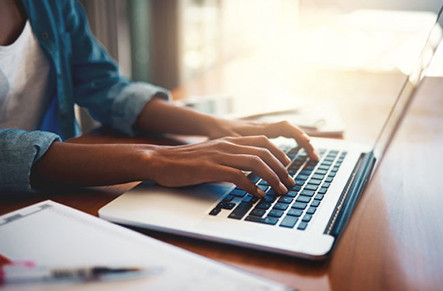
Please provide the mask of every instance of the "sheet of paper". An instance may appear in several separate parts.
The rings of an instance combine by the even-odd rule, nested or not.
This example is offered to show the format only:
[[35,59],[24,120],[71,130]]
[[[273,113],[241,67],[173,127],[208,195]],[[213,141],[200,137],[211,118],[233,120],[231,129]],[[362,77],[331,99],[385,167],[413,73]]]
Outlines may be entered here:
[[[24,284],[19,286],[21,290],[50,290],[63,288],[65,290],[178,290],[237,290],[241,291],[254,290],[292,290],[284,286],[241,271],[151,238],[136,232],[73,209],[48,200],[43,202],[0,217],[0,253],[12,260],[32,260],[41,265],[55,267],[108,266],[141,266],[145,268],[155,267],[160,270],[157,274],[137,279],[114,281],[82,283],[49,283],[37,285]],[[8,285],[5,290],[17,290],[17,285]]]

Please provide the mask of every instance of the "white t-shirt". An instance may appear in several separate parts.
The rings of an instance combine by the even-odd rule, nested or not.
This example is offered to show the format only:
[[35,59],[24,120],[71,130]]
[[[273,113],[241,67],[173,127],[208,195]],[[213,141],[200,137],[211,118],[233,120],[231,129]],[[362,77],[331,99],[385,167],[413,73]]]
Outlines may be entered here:
[[6,46],[0,46],[0,129],[22,129],[30,131],[38,129],[46,107],[49,101],[48,90],[49,63],[32,31],[29,21],[28,20],[21,34],[13,44]]

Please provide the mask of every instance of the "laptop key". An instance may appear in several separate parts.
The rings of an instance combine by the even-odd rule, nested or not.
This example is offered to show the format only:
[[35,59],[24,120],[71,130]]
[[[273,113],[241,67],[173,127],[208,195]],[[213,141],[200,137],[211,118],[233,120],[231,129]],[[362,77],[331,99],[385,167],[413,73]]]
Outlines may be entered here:
[[269,217],[269,216],[265,218],[261,218],[256,216],[247,216],[245,219],[245,221],[257,222],[267,224],[274,225],[278,222],[278,218],[274,217]]
[[270,186],[262,185],[257,185],[257,187],[264,191],[266,191],[269,187]]
[[309,176],[312,172],[313,171],[306,170],[302,170],[300,173],[300,174]]
[[272,196],[276,196],[277,194],[273,189],[269,189],[271,190],[268,190],[266,194]]
[[304,190],[307,190],[316,191],[318,187],[317,185],[316,185],[309,184],[305,186]]
[[303,211],[304,210],[291,208],[288,212],[287,215],[296,216],[298,217],[302,215]]
[[325,181],[326,182],[331,183],[333,181],[333,177],[330,177],[330,176],[326,178]]
[[310,180],[309,180],[308,184],[319,185],[320,185],[322,181],[320,180],[312,179]]
[[321,187],[326,188],[330,187],[330,183],[326,182],[324,182],[321,186]]
[[256,208],[252,210],[249,215],[251,215],[261,217],[266,213],[266,210],[262,209],[258,209]]
[[269,186],[268,182],[262,179],[261,181],[260,179],[259,185]]
[[234,196],[230,195],[228,195],[222,200],[226,202],[231,202],[233,200]]
[[[308,203],[311,199],[310,197],[306,196],[299,196],[296,198],[296,202]],[[317,195],[319,195],[318,193]]]
[[320,175],[326,175],[327,173],[327,171],[325,170],[318,170],[313,174]]
[[294,198],[297,194],[297,192],[293,191],[288,191],[287,193],[283,195],[283,197],[287,197]]
[[281,203],[289,204],[293,202],[293,198],[289,197],[286,197],[282,196],[279,200],[280,204]]
[[251,209],[253,205],[249,203],[247,203],[241,202],[243,203],[239,203],[239,205],[232,211],[228,217],[230,218],[237,219],[242,219],[245,214]]
[[311,214],[311,215],[315,213],[316,209],[316,207],[311,207],[313,206],[309,207],[307,211],[306,212],[307,214]]
[[273,208],[273,209],[277,210],[281,210],[283,211],[287,209],[289,205],[287,204],[280,203],[276,203]]
[[235,190],[232,190],[230,194],[236,197],[244,197],[246,195],[246,191],[241,190],[237,189],[233,189]]
[[318,194],[313,198],[316,200],[322,200],[324,196],[324,194]]
[[275,209],[271,210],[268,214],[268,216],[270,216],[280,218],[284,213],[284,211],[278,210],[273,210]]
[[328,189],[326,188],[322,188],[324,187],[320,188],[320,191],[319,189],[318,194],[325,194],[326,193]]
[[267,196],[263,197],[261,201],[265,202],[272,203],[276,200],[276,197],[275,196],[265,195]]
[[290,176],[294,176],[298,171],[298,168],[294,169],[288,169],[288,172]]
[[299,202],[295,202],[292,206],[291,208],[301,209],[303,210],[307,207],[307,203]]
[[314,179],[323,180],[325,176],[325,175],[314,174],[312,177]]
[[309,176],[305,175],[300,175],[302,174],[298,175],[295,179],[300,180],[306,180],[310,177]]
[[287,215],[280,224],[281,227],[293,228],[297,222],[298,221],[298,217],[294,216],[289,216]]
[[308,222],[312,219],[312,215],[310,214],[305,214],[302,220],[304,222]]
[[223,201],[219,203],[217,207],[225,209],[230,210],[234,208],[236,204],[235,203],[227,202],[223,202]]
[[316,166],[314,165],[307,165],[303,167],[303,170],[307,170],[312,171],[314,169],[315,169]]
[[300,195],[311,197],[315,194],[315,191],[307,190],[302,190],[300,193]]
[[210,213],[209,211],[209,215],[216,216],[219,212],[220,214],[221,208],[215,207],[217,208],[212,209]]
[[297,187],[298,186],[302,186],[306,183],[305,182],[304,180],[296,180],[294,181]]
[[252,173],[248,175],[248,179],[255,184],[257,183],[257,181],[261,178],[256,175],[257,174]]
[[320,204],[320,200],[315,200],[309,205],[312,207],[318,207]]
[[248,194],[242,201],[242,202],[247,203],[255,204],[258,200],[258,198],[257,197],[250,194]]
[[271,204],[272,203],[265,202],[261,202],[257,204],[256,208],[261,209],[262,209],[266,210],[270,208]]
[[297,228],[297,229],[301,230],[305,230],[307,227],[308,223],[304,222],[301,222]]

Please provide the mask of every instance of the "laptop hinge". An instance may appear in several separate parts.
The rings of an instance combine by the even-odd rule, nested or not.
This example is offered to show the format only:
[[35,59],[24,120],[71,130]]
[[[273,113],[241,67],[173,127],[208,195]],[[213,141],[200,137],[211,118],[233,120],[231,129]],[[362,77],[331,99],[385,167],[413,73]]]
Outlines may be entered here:
[[325,233],[333,236],[337,238],[348,222],[352,212],[371,175],[375,162],[375,157],[372,151],[361,155],[338,201],[333,214],[326,228]]

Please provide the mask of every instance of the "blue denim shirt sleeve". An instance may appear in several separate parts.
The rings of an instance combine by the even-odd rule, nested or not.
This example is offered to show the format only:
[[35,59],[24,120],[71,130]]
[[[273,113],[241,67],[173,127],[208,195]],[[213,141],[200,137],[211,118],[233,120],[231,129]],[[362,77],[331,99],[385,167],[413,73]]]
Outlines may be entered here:
[[60,141],[59,136],[50,132],[34,131],[30,132],[22,130],[16,130],[4,129],[0,131],[0,193],[7,192],[27,192],[31,191],[30,180],[30,172],[32,165],[40,159],[54,141]]
[[134,135],[134,123],[146,103],[154,96],[169,100],[170,93],[166,90],[148,83],[135,83],[122,76],[118,66],[103,47],[90,32],[84,12],[79,4],[75,1],[68,1],[69,9],[65,9],[65,22],[66,30],[72,49],[71,54],[71,67],[74,95],[74,102],[88,109],[92,117],[103,124],[109,125],[115,129],[129,135]]
[[36,131],[28,132],[20,130],[0,129],[0,193],[7,192],[29,192],[33,190],[30,184],[31,167],[43,156],[53,142],[73,137],[75,133],[74,103],[86,108],[97,121],[129,135],[135,135],[133,125],[144,106],[153,96],[169,100],[169,91],[147,83],[135,83],[122,76],[118,66],[105,49],[95,38],[89,30],[88,23],[82,8],[75,0],[22,0],[32,27],[46,55],[50,60],[53,81],[56,87],[53,117],[48,123],[57,122],[45,131]]

